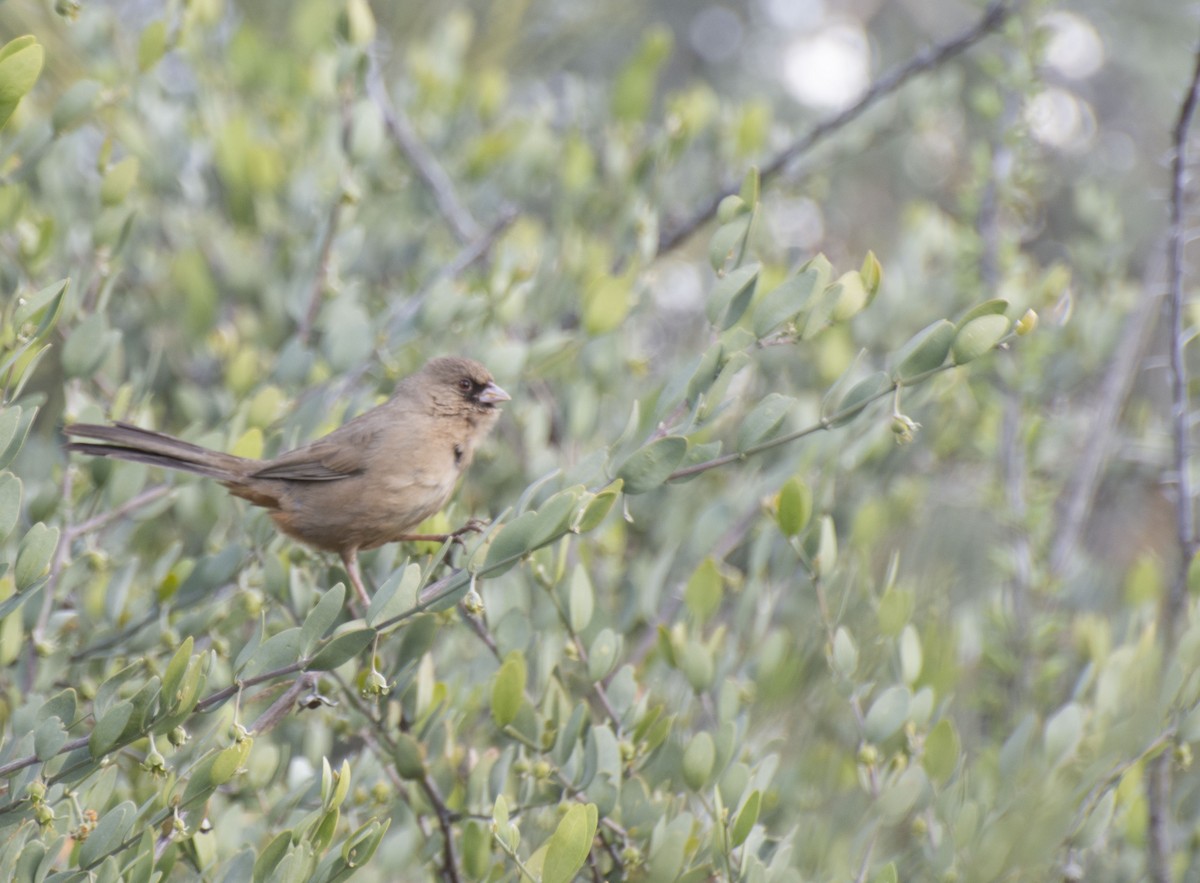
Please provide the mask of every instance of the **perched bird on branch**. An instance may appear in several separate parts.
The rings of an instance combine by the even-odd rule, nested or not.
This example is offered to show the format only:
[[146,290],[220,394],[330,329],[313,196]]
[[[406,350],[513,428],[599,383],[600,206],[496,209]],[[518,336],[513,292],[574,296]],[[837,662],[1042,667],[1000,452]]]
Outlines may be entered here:
[[340,554],[356,593],[365,605],[369,602],[358,565],[357,552],[391,542],[407,540],[445,540],[448,536],[414,535],[408,531],[444,506],[480,444],[499,418],[499,404],[510,398],[481,363],[461,357],[440,357],[398,383],[391,398],[316,441],[268,460],[250,459],[212,450],[161,433],[118,422],[111,425],[75,424],[64,427],[66,435],[93,440],[68,442],[69,451],[133,461],[211,477],[234,494],[266,509],[279,530],[307,545]]

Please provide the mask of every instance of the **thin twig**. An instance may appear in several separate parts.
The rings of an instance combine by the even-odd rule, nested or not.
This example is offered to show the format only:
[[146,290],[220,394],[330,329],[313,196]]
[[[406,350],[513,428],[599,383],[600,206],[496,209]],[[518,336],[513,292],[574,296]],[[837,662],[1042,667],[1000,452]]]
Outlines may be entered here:
[[[885,97],[891,94],[919,75],[933,69],[969,48],[1002,25],[1021,6],[1021,0],[993,0],[978,20],[955,36],[926,48],[901,65],[890,70],[875,80],[858,101],[839,113],[821,122],[772,158],[762,168],[760,176],[763,183],[776,176],[797,158],[809,151],[824,139],[854,121]],[[738,192],[739,184],[732,184],[725,187],[690,218],[663,233],[659,240],[658,255],[663,254],[679,246],[715,215],[722,199]]]
[[[1171,170],[1170,222],[1168,234],[1168,289],[1165,301],[1170,367],[1171,417],[1176,495],[1176,525],[1179,554],[1176,573],[1161,609],[1160,628],[1164,665],[1168,665],[1178,640],[1187,598],[1187,573],[1197,547],[1190,466],[1188,377],[1185,360],[1184,297],[1184,221],[1188,164],[1188,138],[1200,93],[1200,52],[1198,48],[1195,57],[1195,67],[1172,134],[1174,153]],[[1163,752],[1148,765],[1146,787],[1148,811],[1146,860],[1148,876],[1156,883],[1169,883],[1174,878],[1170,866],[1172,855],[1170,830],[1171,752]]]
[[99,514],[85,521],[67,527],[64,532],[65,539],[69,542],[89,533],[94,532],[155,501],[171,492],[172,486],[164,483],[146,489],[115,508]]
[[1200,49],[1196,55],[1196,67],[1173,134],[1174,154],[1172,169],[1170,225],[1168,243],[1168,295],[1165,303],[1168,324],[1171,394],[1172,406],[1173,462],[1176,484],[1176,519],[1181,558],[1176,579],[1169,593],[1163,623],[1176,631],[1179,627],[1187,592],[1186,580],[1188,567],[1197,547],[1190,466],[1189,409],[1187,365],[1185,361],[1184,226],[1188,156],[1188,136],[1200,94]]
[[410,120],[396,108],[387,90],[378,61],[372,56],[366,80],[367,92],[380,110],[385,125],[394,142],[411,164],[414,170],[433,196],[437,209],[461,243],[468,244],[481,237],[482,228],[458,197],[449,176],[418,135]]

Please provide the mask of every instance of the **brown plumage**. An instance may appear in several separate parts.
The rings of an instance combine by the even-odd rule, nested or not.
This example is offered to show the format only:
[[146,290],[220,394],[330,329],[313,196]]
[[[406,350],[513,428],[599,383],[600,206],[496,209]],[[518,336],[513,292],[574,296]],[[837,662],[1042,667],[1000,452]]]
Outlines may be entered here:
[[122,423],[107,425],[75,424],[64,427],[65,434],[95,440],[66,444],[69,451],[135,461],[210,477],[224,485],[231,493],[266,509],[280,530],[307,545],[339,553],[359,598],[368,603],[357,562],[357,551],[396,541],[428,538],[408,533],[412,528],[444,507],[477,447],[499,418],[498,404],[510,398],[482,364],[466,358],[444,357],[431,360],[419,371],[398,383],[391,398],[318,440],[269,460],[251,459],[211,450],[161,433]]

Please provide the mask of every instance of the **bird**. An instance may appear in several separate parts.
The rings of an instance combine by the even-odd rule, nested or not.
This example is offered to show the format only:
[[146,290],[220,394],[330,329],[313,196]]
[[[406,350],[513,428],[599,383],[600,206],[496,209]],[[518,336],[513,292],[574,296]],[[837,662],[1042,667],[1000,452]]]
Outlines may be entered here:
[[339,554],[358,599],[370,606],[358,562],[358,552],[393,542],[412,540],[444,540],[458,535],[421,535],[409,531],[444,507],[481,443],[500,418],[500,404],[511,399],[482,364],[466,357],[446,356],[430,359],[421,369],[398,382],[390,399],[316,440],[270,459],[253,459],[209,449],[160,432],[125,423],[65,425],[64,434],[89,441],[68,441],[66,451],[138,462],[213,478],[235,495],[265,509],[281,532],[308,546]]

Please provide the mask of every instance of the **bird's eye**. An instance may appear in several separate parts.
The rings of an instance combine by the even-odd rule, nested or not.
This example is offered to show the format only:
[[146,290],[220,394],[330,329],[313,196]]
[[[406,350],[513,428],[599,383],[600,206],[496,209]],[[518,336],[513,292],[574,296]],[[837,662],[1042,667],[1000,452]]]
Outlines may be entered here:
[[464,377],[459,380],[457,385],[459,389],[465,392],[472,391],[473,385],[470,379]]

